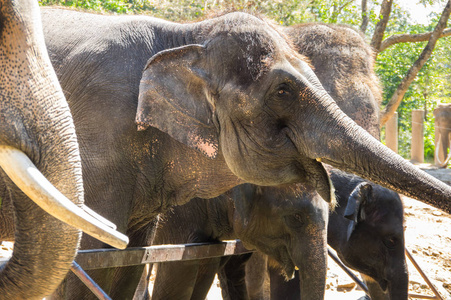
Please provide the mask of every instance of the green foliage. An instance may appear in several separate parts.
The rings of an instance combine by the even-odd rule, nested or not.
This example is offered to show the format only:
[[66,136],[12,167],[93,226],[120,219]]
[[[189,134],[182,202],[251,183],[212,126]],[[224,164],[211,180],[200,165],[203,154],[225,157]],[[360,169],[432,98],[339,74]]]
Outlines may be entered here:
[[[344,23],[359,29],[362,19],[359,1],[355,0],[40,0],[40,5],[59,5],[105,13],[131,14],[140,13],[148,14],[174,21],[190,21],[208,15],[211,11],[224,10],[244,10],[263,14],[275,20],[279,25],[290,25],[305,22],[317,21],[328,23]],[[411,110],[416,109],[426,109],[425,128],[425,153],[426,159],[432,160],[434,149],[434,121],[432,112],[438,102],[450,102],[451,90],[451,38],[445,38],[438,41],[432,56],[420,72],[408,90],[398,111],[399,115],[399,153],[406,158],[410,158],[411,120]],[[396,44],[378,55],[376,70],[384,89],[384,105],[386,104],[409,69],[424,48],[425,43]],[[385,37],[395,34],[406,33],[412,34],[432,31],[439,17],[430,26],[414,25],[409,22],[409,15],[394,1],[391,16],[385,33]],[[367,40],[370,40],[376,24],[379,20],[379,12],[381,0],[368,0],[368,8],[369,24],[366,32]],[[444,4],[446,0],[416,0],[414,4],[429,5],[436,3]]]

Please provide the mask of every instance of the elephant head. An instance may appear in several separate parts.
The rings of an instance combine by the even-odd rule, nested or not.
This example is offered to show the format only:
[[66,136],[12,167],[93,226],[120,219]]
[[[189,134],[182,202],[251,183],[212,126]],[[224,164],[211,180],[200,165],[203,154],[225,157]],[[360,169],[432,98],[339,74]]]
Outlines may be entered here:
[[331,174],[332,181],[337,188],[336,193],[339,200],[339,205],[336,210],[330,214],[328,233],[328,242],[337,252],[342,261],[349,267],[360,272],[367,281],[371,299],[381,300],[388,299],[407,299],[408,287],[408,273],[405,255],[403,208],[401,200],[398,194],[380,186],[364,181],[356,176],[333,170]]
[[43,39],[38,4],[35,0],[0,0],[0,7],[0,148],[0,187],[2,203],[1,214],[3,220],[8,218],[15,221],[13,226],[0,228],[2,238],[15,240],[13,255],[9,261],[0,268],[0,297],[6,299],[41,299],[52,292],[66,275],[74,258],[79,243],[80,233],[74,226],[104,241],[123,249],[127,243],[126,237],[115,232],[110,223],[83,206],[83,186],[79,150],[71,115],[63,94],[49,60]]
[[426,174],[387,148],[343,113],[325,90],[303,56],[294,51],[284,37],[273,27],[259,18],[241,13],[230,13],[205,24],[196,40],[204,42],[162,51],[153,56],[148,62],[142,77],[136,121],[140,130],[152,125],[178,141],[198,150],[211,158],[223,159],[231,171],[243,181],[260,185],[276,185],[297,182],[307,182],[314,186],[324,199],[329,200],[333,197],[330,181],[320,161],[349,172],[355,173],[365,178],[450,212],[451,188],[442,182]]
[[324,299],[325,280],[327,269],[327,239],[328,207],[312,186],[297,184],[288,186],[270,187],[259,187],[251,185],[243,185],[235,188],[228,193],[234,200],[235,206],[233,225],[236,235],[248,249],[256,249],[269,256],[272,266],[277,269],[288,279],[294,276],[295,267],[299,268],[300,282],[303,297],[307,299]]

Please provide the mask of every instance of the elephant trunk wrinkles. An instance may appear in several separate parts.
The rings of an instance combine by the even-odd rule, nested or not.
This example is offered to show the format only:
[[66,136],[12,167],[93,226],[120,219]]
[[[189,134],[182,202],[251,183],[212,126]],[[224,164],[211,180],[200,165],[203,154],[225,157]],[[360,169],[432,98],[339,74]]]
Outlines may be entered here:
[[[0,124],[0,144],[14,147],[26,153],[47,179],[60,191],[76,204],[83,204],[83,188],[81,172],[81,163],[75,131],[69,110],[48,59],[41,30],[38,4],[34,0],[10,1],[2,0],[0,4],[1,35],[0,46],[0,64],[2,68],[0,86],[2,101],[1,114],[13,117]],[[40,299],[54,291],[66,274],[75,256],[79,243],[80,231],[69,226],[48,215],[18,189],[2,172],[1,177],[6,183],[12,199],[15,212],[15,242],[13,255],[9,261],[2,269],[0,275],[0,297],[6,299]]]
[[429,175],[411,164],[382,144],[341,111],[336,104],[328,95],[324,94],[319,99],[318,104],[312,108],[311,117],[298,120],[301,124],[299,128],[311,128],[311,130],[304,130],[300,135],[300,140],[296,142],[299,147],[305,150],[309,157],[324,162],[344,171],[350,172],[388,188],[416,199],[430,204],[449,213],[451,212],[451,188],[441,181]]

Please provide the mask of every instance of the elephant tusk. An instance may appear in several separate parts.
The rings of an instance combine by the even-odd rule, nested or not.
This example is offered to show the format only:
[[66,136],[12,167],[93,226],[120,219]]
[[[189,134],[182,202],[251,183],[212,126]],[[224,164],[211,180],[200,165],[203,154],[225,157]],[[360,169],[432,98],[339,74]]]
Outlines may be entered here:
[[24,152],[9,146],[0,146],[0,166],[15,184],[31,199],[40,207],[49,214],[63,222],[75,227],[107,244],[120,249],[126,248],[128,241],[128,237],[121,233],[111,228],[111,222],[103,223],[105,219],[84,206],[84,209],[79,207],[67,198],[52,185],[36,167]]
[[[441,161],[440,158],[439,153],[440,145],[441,135],[440,133],[438,139],[437,144],[435,147],[435,158],[440,167],[446,167],[451,157],[451,150],[450,152],[444,161]],[[450,146],[449,146],[451,149],[451,139],[450,142]],[[443,154],[446,155],[446,153]]]

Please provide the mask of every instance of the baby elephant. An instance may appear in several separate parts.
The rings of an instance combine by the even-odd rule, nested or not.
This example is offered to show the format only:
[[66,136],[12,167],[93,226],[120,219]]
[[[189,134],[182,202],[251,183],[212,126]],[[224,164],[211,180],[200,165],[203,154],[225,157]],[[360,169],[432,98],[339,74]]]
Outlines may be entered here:
[[[330,213],[328,229],[328,242],[336,251],[341,260],[349,267],[360,272],[369,288],[370,295],[372,300],[390,300],[407,299],[408,293],[408,274],[404,252],[403,206],[398,194],[380,186],[366,182],[359,177],[339,171],[333,170],[330,175],[336,190],[338,204],[336,210]],[[297,281],[293,280],[286,282],[274,269],[269,268],[271,284],[271,299],[300,299],[299,294],[304,294]],[[250,295],[261,293],[262,286],[248,286]],[[249,274],[248,277],[254,280],[248,282],[255,282],[255,274]]]
[[[296,266],[300,268],[302,290],[311,299],[324,299],[326,264],[326,232],[328,217],[328,205],[316,192],[314,188],[300,185],[291,185],[280,187],[263,187],[247,184],[242,185],[215,199],[194,199],[184,206],[176,207],[169,213],[163,215],[153,244],[208,242],[239,238],[248,249],[256,249],[268,255],[278,264],[286,277],[291,278]],[[221,270],[224,278],[230,278],[229,285],[223,291],[224,298],[235,299],[247,298],[244,280],[244,264],[250,255],[234,257],[233,265],[229,264],[221,268],[229,258],[217,258],[184,262],[159,263],[153,291],[152,299],[205,299],[216,273]]]

